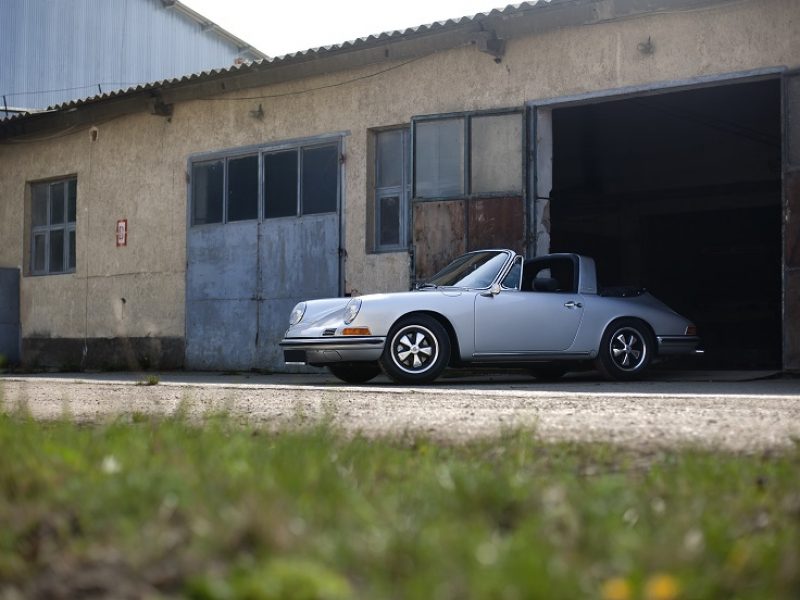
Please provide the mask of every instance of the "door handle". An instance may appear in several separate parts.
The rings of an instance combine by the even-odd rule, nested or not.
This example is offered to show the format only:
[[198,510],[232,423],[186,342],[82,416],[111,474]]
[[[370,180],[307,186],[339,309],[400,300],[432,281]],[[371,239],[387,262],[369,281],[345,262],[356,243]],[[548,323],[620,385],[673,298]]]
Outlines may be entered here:
[[568,301],[563,305],[567,308],[571,309],[578,308],[582,308],[582,302]]

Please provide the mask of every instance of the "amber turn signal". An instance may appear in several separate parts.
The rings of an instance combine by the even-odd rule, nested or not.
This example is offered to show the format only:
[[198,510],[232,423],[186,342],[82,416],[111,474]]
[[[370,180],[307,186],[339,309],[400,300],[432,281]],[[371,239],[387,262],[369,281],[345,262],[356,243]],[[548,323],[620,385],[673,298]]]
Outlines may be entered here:
[[347,336],[367,336],[371,335],[369,328],[365,327],[347,327],[342,330],[342,335]]
[[697,334],[697,330],[696,326],[692,325],[688,326],[687,326],[686,330],[685,335],[690,336],[696,336]]

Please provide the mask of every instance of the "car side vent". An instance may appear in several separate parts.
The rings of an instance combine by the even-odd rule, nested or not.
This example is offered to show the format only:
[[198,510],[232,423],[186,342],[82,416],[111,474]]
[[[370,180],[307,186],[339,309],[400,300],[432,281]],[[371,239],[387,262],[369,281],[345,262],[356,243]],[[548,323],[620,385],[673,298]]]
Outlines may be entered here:
[[325,329],[323,333],[323,336],[334,336],[336,332],[336,329],[334,328],[330,328],[332,329]]

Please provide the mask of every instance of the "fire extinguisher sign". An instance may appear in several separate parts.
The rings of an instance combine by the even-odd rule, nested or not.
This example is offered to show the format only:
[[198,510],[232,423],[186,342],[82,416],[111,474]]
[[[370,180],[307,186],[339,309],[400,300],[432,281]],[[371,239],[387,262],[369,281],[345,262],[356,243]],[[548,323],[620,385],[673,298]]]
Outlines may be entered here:
[[122,219],[117,221],[116,226],[116,247],[122,247],[127,246],[128,230],[127,219]]

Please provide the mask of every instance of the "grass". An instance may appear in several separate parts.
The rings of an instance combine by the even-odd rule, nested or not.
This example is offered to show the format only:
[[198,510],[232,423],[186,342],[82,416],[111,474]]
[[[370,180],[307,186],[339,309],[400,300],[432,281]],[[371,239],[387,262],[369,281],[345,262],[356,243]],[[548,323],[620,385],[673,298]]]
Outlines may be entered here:
[[440,445],[424,439],[372,440],[345,437],[326,426],[274,433],[249,428],[223,416],[210,418],[199,428],[178,416],[161,420],[135,414],[101,426],[37,422],[20,411],[0,415],[0,596],[82,597],[90,590],[103,590],[112,596],[269,599],[410,598],[586,598],[667,600],[679,598],[797,598],[800,594],[800,448],[774,456],[741,456],[688,450],[645,456],[607,445],[542,444],[525,430],[463,446]]

